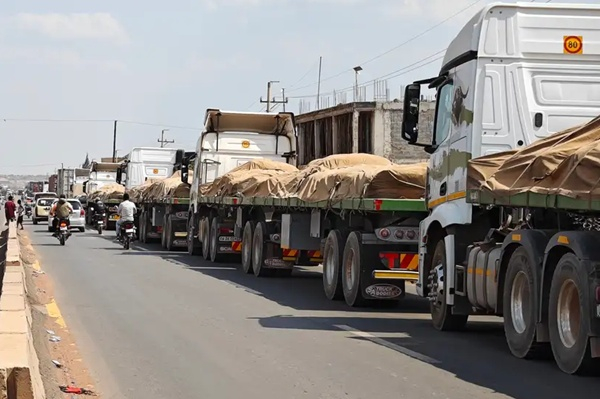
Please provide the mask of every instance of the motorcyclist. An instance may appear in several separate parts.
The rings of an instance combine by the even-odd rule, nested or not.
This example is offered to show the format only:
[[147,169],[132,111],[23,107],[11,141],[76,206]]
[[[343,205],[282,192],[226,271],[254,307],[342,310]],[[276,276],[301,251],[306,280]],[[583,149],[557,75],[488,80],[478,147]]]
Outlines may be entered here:
[[94,202],[92,206],[91,205],[92,211],[91,215],[92,217],[92,221],[96,221],[99,219],[97,218],[102,219],[104,214],[106,213],[106,209],[105,206],[102,201],[98,198],[94,200]]
[[116,223],[117,240],[120,239],[121,233],[121,227],[122,223],[127,221],[134,222],[134,217],[137,212],[137,208],[133,202],[129,201],[129,194],[125,193],[123,196],[123,202],[121,202],[118,208],[117,214],[120,216]]
[[57,227],[60,219],[65,219],[69,225],[69,217],[73,209],[72,205],[66,200],[66,196],[63,194],[59,196],[59,200],[55,203],[50,212],[51,215],[54,216],[52,223],[54,234],[53,232],[53,236],[57,236]]

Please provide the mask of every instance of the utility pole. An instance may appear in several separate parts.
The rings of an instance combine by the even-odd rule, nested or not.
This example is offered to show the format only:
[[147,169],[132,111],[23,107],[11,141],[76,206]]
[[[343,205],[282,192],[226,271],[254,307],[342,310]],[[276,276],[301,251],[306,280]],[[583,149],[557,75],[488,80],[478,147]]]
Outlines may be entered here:
[[162,145],[159,147],[164,148],[166,144],[175,143],[175,141],[173,140],[166,140],[164,139],[164,135],[166,131],[169,131],[169,129],[163,129],[161,132],[161,138],[157,140]]
[[271,98],[272,88],[272,84],[275,83],[279,83],[279,81],[271,81],[267,82],[267,99],[265,100],[264,101],[261,95],[260,102],[262,103],[266,103],[267,105],[266,112],[270,112],[271,108],[271,104],[287,104],[288,100],[285,96],[284,96],[283,100],[279,101],[274,98],[275,97]]
[[113,160],[112,158],[113,163],[116,163],[116,149],[117,131],[117,120],[114,121],[113,141]]

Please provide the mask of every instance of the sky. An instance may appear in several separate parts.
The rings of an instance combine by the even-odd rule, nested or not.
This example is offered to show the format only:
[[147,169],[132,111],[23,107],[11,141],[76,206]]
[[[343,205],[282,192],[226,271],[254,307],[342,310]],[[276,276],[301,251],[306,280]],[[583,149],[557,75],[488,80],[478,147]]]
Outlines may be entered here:
[[[380,80],[392,99],[400,97],[401,87],[415,80],[435,76],[440,68],[442,52],[466,21],[491,0],[170,0],[1,0],[0,5],[0,75],[3,81],[0,99],[0,174],[22,174],[53,173],[56,168],[79,166],[89,152],[90,159],[112,156],[113,121],[117,120],[117,151],[123,156],[135,146],[157,146],[162,129],[169,129],[164,136],[176,142],[168,146],[190,150],[195,147],[205,110],[211,108],[245,111],[265,111],[265,105],[258,100],[266,97],[266,83],[273,80],[273,96],[282,99],[282,88],[288,98],[287,111],[315,110],[320,57],[322,57],[321,83],[322,105],[334,105],[333,90],[338,93],[337,99],[351,101],[355,76],[352,68],[360,64],[359,83]],[[373,83],[365,84],[367,99],[373,99]],[[562,1],[595,4],[595,0]]]

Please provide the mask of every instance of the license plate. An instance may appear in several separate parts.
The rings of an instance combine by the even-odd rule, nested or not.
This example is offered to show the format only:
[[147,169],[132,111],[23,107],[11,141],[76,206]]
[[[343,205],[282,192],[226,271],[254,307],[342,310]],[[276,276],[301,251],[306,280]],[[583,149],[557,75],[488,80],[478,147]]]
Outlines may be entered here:
[[134,231],[134,229],[126,229],[125,232],[128,233],[133,233]]
[[236,240],[234,236],[219,236],[219,241],[224,242],[231,242]]
[[111,215],[110,218],[110,220],[118,220],[119,218],[119,216],[117,215]]
[[68,230],[67,229],[67,227],[65,227],[61,226],[60,229],[62,231]]
[[98,225],[102,225],[103,223],[103,221],[98,221],[97,223]]
[[175,232],[174,235],[176,237],[187,237],[187,232]]

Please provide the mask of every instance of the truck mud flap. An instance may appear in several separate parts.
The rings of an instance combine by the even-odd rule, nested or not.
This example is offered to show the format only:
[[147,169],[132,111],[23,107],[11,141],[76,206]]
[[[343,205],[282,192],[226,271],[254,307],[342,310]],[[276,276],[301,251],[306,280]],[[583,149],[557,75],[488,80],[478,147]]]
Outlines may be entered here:
[[372,246],[367,251],[367,261],[361,264],[361,290],[363,298],[367,299],[386,300],[398,300],[404,298],[405,294],[405,281],[397,279],[375,278],[375,271],[385,270],[389,271],[390,269],[386,267],[380,258],[380,250],[379,246]]
[[[293,255],[295,250],[286,250],[282,249],[279,244],[275,243],[267,243],[266,248],[266,252],[264,258],[264,267],[268,269],[292,269],[296,263],[296,259]],[[283,256],[287,254],[287,257]]]

